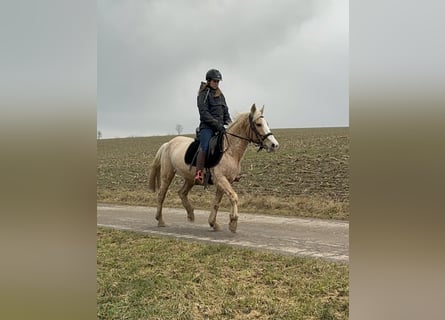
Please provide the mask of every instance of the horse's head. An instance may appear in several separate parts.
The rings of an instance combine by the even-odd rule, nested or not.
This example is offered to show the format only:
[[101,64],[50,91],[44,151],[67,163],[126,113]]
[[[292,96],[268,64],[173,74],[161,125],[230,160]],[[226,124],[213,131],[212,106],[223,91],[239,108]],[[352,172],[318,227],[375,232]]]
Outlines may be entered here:
[[272,152],[278,149],[279,145],[278,141],[276,140],[271,131],[266,120],[263,115],[264,110],[264,106],[260,109],[255,108],[257,107],[253,103],[249,116],[249,123],[251,131],[251,140],[262,148],[266,149],[267,152]]

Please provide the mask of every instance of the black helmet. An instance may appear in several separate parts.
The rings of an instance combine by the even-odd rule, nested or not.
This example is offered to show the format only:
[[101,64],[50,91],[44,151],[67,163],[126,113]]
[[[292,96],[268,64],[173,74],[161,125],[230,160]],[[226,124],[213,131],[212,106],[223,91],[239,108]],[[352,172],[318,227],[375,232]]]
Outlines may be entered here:
[[206,74],[206,79],[207,81],[212,80],[217,80],[221,81],[222,80],[222,76],[220,72],[219,71],[215,69],[210,69]]

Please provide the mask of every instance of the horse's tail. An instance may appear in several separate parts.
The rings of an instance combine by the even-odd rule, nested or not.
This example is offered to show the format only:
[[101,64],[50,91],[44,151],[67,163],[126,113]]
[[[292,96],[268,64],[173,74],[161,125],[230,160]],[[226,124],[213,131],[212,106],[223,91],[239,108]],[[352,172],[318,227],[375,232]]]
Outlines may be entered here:
[[164,150],[168,143],[164,143],[159,149],[157,152],[155,157],[151,165],[151,168],[149,173],[148,186],[149,191],[154,192],[159,188],[160,184],[161,158]]

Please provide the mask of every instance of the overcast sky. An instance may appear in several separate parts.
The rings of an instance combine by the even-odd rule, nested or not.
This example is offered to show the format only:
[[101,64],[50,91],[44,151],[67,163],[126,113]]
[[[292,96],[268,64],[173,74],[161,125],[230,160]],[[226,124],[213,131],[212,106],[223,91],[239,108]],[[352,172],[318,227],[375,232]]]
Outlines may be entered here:
[[349,126],[349,2],[341,0],[245,0],[241,1],[229,0],[206,1],[200,0],[177,1],[173,0],[98,0],[98,52],[97,127],[105,138],[175,134],[177,123],[183,126],[183,133],[192,133],[199,124],[199,116],[196,102],[197,90],[207,71],[212,68],[220,70],[223,77],[220,87],[225,95],[232,119],[240,112],[248,111],[253,102],[260,106],[265,105],[265,116],[271,128],[290,128],[340,126]]

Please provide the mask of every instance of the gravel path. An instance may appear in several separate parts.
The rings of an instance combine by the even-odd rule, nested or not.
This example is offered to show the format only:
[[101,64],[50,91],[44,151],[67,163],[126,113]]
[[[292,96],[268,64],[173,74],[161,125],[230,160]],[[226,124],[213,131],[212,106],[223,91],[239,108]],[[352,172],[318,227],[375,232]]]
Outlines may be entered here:
[[219,212],[217,220],[223,231],[214,232],[207,223],[209,211],[195,210],[195,222],[191,223],[187,221],[185,209],[163,208],[163,214],[167,227],[158,228],[155,218],[156,208],[149,207],[97,204],[97,226],[108,227],[123,230],[130,230],[163,236],[167,236],[191,240],[225,244],[272,251],[292,255],[318,258],[345,263],[349,263],[349,223],[345,221],[328,220],[249,214],[239,213],[237,233],[233,233],[228,230],[229,212]]

